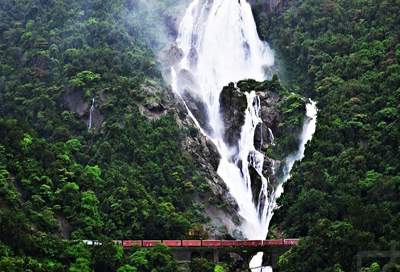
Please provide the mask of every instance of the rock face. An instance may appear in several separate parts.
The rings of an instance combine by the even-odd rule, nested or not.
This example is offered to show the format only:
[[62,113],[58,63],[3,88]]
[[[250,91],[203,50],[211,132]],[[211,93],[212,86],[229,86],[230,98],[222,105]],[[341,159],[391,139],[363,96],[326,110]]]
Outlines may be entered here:
[[88,111],[90,107],[89,101],[84,101],[82,97],[82,92],[78,91],[73,91],[71,92],[67,92],[64,96],[64,100],[66,103],[67,108],[77,113],[77,114],[80,118],[84,116]]
[[[247,100],[244,92],[240,91],[241,88],[236,88],[232,82],[227,86],[223,87],[219,98],[220,104],[220,112],[224,125],[224,140],[231,146],[235,146],[240,137],[241,128],[244,124],[245,112],[247,105]],[[263,122],[258,124],[255,131],[254,144],[256,150],[263,151],[265,152],[270,145],[270,139],[271,137],[269,129],[277,132],[279,123],[283,120],[281,114],[277,108],[277,105],[280,100],[279,96],[276,92],[268,90],[268,85],[266,82],[261,89],[263,90],[255,91],[260,100],[261,110],[261,118]],[[250,91],[250,87],[246,82],[245,84],[244,91]],[[244,81],[237,83],[243,88]]]
[[267,92],[263,91],[259,91],[257,92],[256,92],[260,99],[261,105],[261,117],[263,121],[267,128],[269,128],[273,131],[277,131],[278,130],[278,126],[282,121],[282,117],[281,113],[277,110],[277,105],[281,98],[279,96],[276,92],[269,91]]
[[183,57],[184,55],[182,49],[181,49],[174,43],[175,44],[171,44],[167,45],[167,47],[160,51],[161,52],[157,55],[157,59],[161,64],[162,62],[163,66],[170,67],[174,65],[180,61]]
[[161,86],[155,85],[148,83],[148,85],[144,86],[140,89],[140,93],[145,97],[143,103],[138,105],[140,113],[145,116],[150,121],[151,121],[160,117],[167,114],[170,109],[172,108],[168,101],[167,93],[159,93],[162,88]]
[[[218,229],[222,228],[227,228],[229,235],[240,239],[239,225],[243,219],[237,214],[238,205],[235,200],[230,194],[225,183],[217,173],[220,160],[220,155],[216,146],[206,136],[202,135],[188,114],[184,105],[180,97],[175,97],[175,109],[178,113],[179,118],[177,120],[180,126],[188,128],[190,132],[182,143],[182,152],[188,152],[193,159],[198,163],[198,171],[201,177],[205,179],[210,186],[210,191],[205,193],[201,193],[199,188],[196,188],[196,202],[204,205],[203,216],[211,218],[211,223],[204,226],[212,239],[218,239],[222,238],[219,233]],[[224,206],[223,210],[217,206]],[[212,198],[212,202],[208,201]]]
[[208,134],[212,134],[212,129],[208,122],[209,115],[207,107],[203,100],[198,94],[200,88],[196,79],[192,73],[188,70],[182,69],[178,76],[178,91],[182,94],[182,98],[186,101],[186,104],[188,108],[196,118],[200,125]]
[[[224,140],[232,147],[237,146],[240,138],[241,129],[245,120],[245,111],[247,108],[247,99],[244,92],[248,92],[255,90],[260,102],[262,123],[256,125],[253,143],[256,150],[264,155],[264,159],[262,173],[258,173],[254,167],[255,162],[253,161],[256,154],[250,153],[247,159],[249,163],[248,169],[251,177],[251,184],[253,195],[253,201],[256,205],[260,202],[265,202],[265,199],[258,199],[262,183],[261,175],[268,177],[271,184],[273,184],[275,180],[273,168],[275,162],[266,155],[267,149],[276,147],[271,140],[272,136],[270,131],[278,131],[278,126],[282,119],[282,114],[278,108],[278,102],[283,98],[275,91],[276,87],[275,81],[271,81],[257,82],[253,80],[245,80],[237,83],[238,88],[232,83],[224,87],[220,95],[220,112],[224,126]],[[243,167],[240,160],[238,163],[239,168]]]
[[245,94],[241,92],[235,87],[233,83],[229,83],[229,85],[224,87],[220,94],[219,100],[220,104],[220,112],[224,126],[223,132],[224,136],[224,141],[232,147],[236,145],[240,137],[241,129],[244,123],[245,119],[245,111],[247,107],[247,100]]
[[[77,90],[75,91],[67,92],[64,96],[64,102],[65,107],[72,111],[76,113],[80,119],[85,120],[87,126],[89,126],[89,118],[91,105],[92,101],[85,101],[82,97],[82,91]],[[101,92],[99,101],[95,101],[95,106],[92,115],[92,128],[100,129],[101,128],[106,116],[104,112],[100,109],[100,105],[102,102],[102,100],[106,100],[106,95]]]

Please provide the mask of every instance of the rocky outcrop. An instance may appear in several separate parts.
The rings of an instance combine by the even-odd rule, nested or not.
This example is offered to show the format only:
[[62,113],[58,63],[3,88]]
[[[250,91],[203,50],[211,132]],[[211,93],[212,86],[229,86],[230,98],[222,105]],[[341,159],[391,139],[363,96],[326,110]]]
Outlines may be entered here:
[[[224,125],[224,140],[231,146],[235,146],[240,137],[241,128],[244,124],[245,112],[247,105],[247,100],[244,92],[254,90],[253,85],[255,81],[249,80],[249,85],[245,80],[238,83],[239,88],[236,88],[232,82],[227,86],[223,87],[219,98],[220,104],[220,112]],[[265,152],[270,144],[270,134],[269,129],[276,131],[278,130],[278,126],[282,121],[282,116],[277,107],[277,105],[281,98],[278,93],[271,91],[270,82],[266,81],[263,83],[259,83],[258,89],[256,93],[260,100],[261,110],[261,118],[263,122],[258,124],[255,131],[254,144],[256,150]]]
[[149,83],[149,84],[141,88],[140,92],[144,98],[144,102],[139,105],[139,112],[143,115],[150,121],[151,121],[160,117],[167,114],[171,107],[167,102],[168,98],[159,93],[162,88],[161,86],[154,86]]
[[178,92],[182,94],[182,97],[185,101],[188,108],[197,120],[202,128],[209,134],[212,134],[212,129],[208,122],[209,116],[208,109],[202,98],[200,97],[198,93],[200,89],[199,85],[197,80],[191,72],[185,69],[182,69],[179,74],[177,83],[178,87]]
[[200,125],[207,133],[211,135],[213,130],[211,126],[209,125],[208,120],[208,110],[207,106],[203,103],[202,99],[197,95],[192,95],[194,94],[187,91],[185,91],[182,96],[186,102],[186,104],[188,108],[192,113],[197,120]]
[[247,100],[245,94],[241,92],[235,87],[233,83],[229,83],[229,85],[222,88],[219,99],[220,105],[220,112],[224,126],[223,133],[224,137],[224,141],[232,147],[236,145],[240,137],[241,129],[244,123],[245,119],[245,111],[247,107]]
[[159,61],[163,66],[167,67],[171,67],[180,61],[184,56],[183,50],[179,48],[176,43],[175,43],[167,45],[163,50],[161,50],[157,56],[157,61]]
[[87,101],[83,100],[82,96],[82,92],[77,90],[78,91],[74,91],[68,92],[64,95],[64,98],[65,104],[68,109],[77,113],[78,117],[83,117],[86,113],[87,115],[89,108],[90,110],[90,105],[89,101]]
[[[268,127],[269,128],[273,131],[277,131],[279,125],[282,121],[282,115],[277,108],[278,103],[282,97],[280,97],[278,93],[271,91],[258,91],[256,92],[260,99],[261,109],[261,117],[268,131]],[[268,138],[264,140],[269,140],[269,132],[267,132]]]
[[178,92],[181,93],[187,92],[194,93],[198,93],[200,89],[199,83],[198,82],[196,78],[189,70],[183,69],[179,72],[178,77],[177,84]]
[[60,227],[61,235],[64,239],[71,239],[71,226],[69,222],[65,216],[60,214],[57,214],[56,217],[59,227]]
[[[232,83],[224,87],[220,95],[220,112],[224,126],[224,140],[231,146],[237,146],[240,138],[241,129],[245,120],[245,111],[248,107],[245,92],[250,92],[254,90],[259,99],[262,122],[258,123],[255,129],[255,133],[253,141],[256,150],[264,154],[263,168],[259,172],[255,169],[257,152],[250,153],[247,159],[249,163],[248,169],[251,180],[251,186],[253,194],[253,202],[257,204],[261,201],[265,201],[265,199],[258,199],[260,195],[260,191],[262,186],[262,176],[269,178],[270,184],[274,184],[275,178],[274,173],[275,161],[268,157],[266,154],[269,148],[275,148],[275,144],[271,142],[272,135],[270,135],[271,131],[278,131],[279,125],[282,121],[282,113],[278,108],[278,104],[284,97],[276,92],[281,88],[276,80],[260,82],[252,80],[239,81],[236,86]],[[242,168],[243,162],[239,160],[237,163],[239,168]]]
[[178,113],[179,118],[177,120],[181,127],[189,128],[189,133],[182,143],[182,152],[188,152],[193,159],[197,162],[197,170],[199,174],[210,186],[210,191],[203,194],[199,192],[199,188],[196,188],[196,202],[204,205],[203,215],[211,219],[211,223],[205,226],[211,238],[223,238],[219,236],[218,231],[221,227],[226,228],[231,236],[240,238],[240,232],[238,227],[241,223],[242,219],[237,213],[238,205],[229,192],[225,183],[217,172],[220,161],[220,155],[215,144],[200,132],[187,112],[183,102],[180,97],[175,96],[175,109]]
[[[80,119],[85,121],[86,125],[89,126],[89,121],[90,109],[92,104],[92,100],[85,101],[82,97],[82,90],[67,91],[64,97],[64,106],[71,111],[74,111]],[[101,91],[100,99],[97,103],[95,99],[95,106],[92,115],[92,128],[99,129],[101,128],[106,116],[104,112],[101,110],[101,106],[102,100],[106,100],[106,95]]]
[[264,124],[266,123],[258,123],[255,130],[254,141],[254,145],[255,149],[263,152],[267,152],[266,151],[269,145],[268,138],[269,140],[269,134],[268,127]]

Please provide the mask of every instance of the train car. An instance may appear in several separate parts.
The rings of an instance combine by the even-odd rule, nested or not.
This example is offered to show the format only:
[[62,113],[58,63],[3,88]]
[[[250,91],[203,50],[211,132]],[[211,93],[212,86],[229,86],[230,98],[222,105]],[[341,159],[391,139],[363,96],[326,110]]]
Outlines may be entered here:
[[93,240],[82,240],[84,244],[91,246],[93,245]]
[[281,239],[277,240],[263,240],[263,245],[266,246],[278,246],[283,245],[283,240]]
[[243,241],[241,240],[222,240],[221,242],[221,246],[236,247],[241,246],[243,245]]
[[137,244],[140,248],[142,245],[142,240],[123,240],[123,244],[122,242],[123,247],[129,247],[135,244]]
[[97,240],[83,240],[83,243],[90,246],[98,245],[102,245],[102,243]]
[[152,247],[158,243],[161,243],[161,240],[143,240],[142,246],[145,247]]
[[170,247],[178,247],[182,246],[182,241],[180,240],[163,240],[162,243],[167,246]]
[[262,240],[243,240],[243,246],[262,246]]
[[113,242],[117,245],[122,245],[123,243],[123,241],[121,240],[113,240]]
[[182,246],[187,247],[201,247],[201,242],[203,241],[199,240],[182,240]]
[[212,247],[221,246],[221,240],[203,240],[202,242],[202,246],[205,247]]
[[286,245],[296,245],[298,244],[298,240],[300,239],[284,239],[283,244]]

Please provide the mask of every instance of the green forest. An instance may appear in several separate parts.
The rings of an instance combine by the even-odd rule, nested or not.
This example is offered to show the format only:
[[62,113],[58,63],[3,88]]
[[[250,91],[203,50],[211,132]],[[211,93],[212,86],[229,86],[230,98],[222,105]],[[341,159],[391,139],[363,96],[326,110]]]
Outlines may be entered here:
[[[138,105],[153,102],[146,100],[146,90],[151,89],[159,103],[170,104],[166,85],[156,64],[154,49],[164,46],[157,32],[160,26],[156,24],[168,10],[169,1],[160,2],[152,14],[140,1],[114,1],[0,0],[0,271],[138,271],[176,271],[177,267],[168,248],[161,245],[149,250],[134,249],[125,255],[110,239],[184,239],[193,223],[208,222],[201,214],[202,206],[194,201],[194,189],[198,187],[208,190],[204,180],[196,171],[196,161],[188,154],[181,151],[181,141],[191,132],[178,126],[175,112],[171,111],[151,122],[140,113]],[[90,131],[80,116],[69,108],[65,101],[78,92],[82,103],[90,104],[92,100],[100,101],[107,96],[106,102],[96,104],[101,115],[106,116],[100,127],[93,127]],[[90,248],[78,241],[84,239],[100,239],[103,246]],[[88,119],[89,110],[84,113],[83,119]]]
[[[285,193],[278,201],[279,208],[273,218],[272,227],[282,229],[287,237],[302,237],[299,244],[282,257],[279,264],[279,271],[357,271],[357,252],[362,251],[389,251],[391,240],[400,250],[400,61],[400,0],[374,1],[370,0],[334,1],[289,1],[281,14],[269,13],[260,2],[253,7],[260,35],[271,43],[286,70],[282,72],[285,85],[316,100],[318,109],[317,128],[313,138],[307,145],[304,159],[293,168],[291,178],[284,186]],[[396,260],[397,268],[389,264],[389,258],[368,258],[363,260],[363,271],[400,271],[400,257]]]
[[[146,271],[172,272],[180,269],[169,248],[160,244],[150,249],[133,248],[127,253],[111,239],[186,239],[188,229],[210,220],[202,215],[203,204],[195,202],[195,190],[208,195],[209,185],[198,171],[198,161],[183,149],[183,138],[197,134],[197,128],[182,128],[176,121],[180,112],[174,109],[151,121],[140,110],[141,105],[159,104],[170,105],[174,103],[155,59],[155,53],[165,45],[166,35],[159,35],[165,30],[160,22],[174,12],[173,6],[185,1],[89,0],[0,0],[0,271]],[[319,109],[315,136],[307,145],[304,160],[295,164],[271,223],[272,228],[281,229],[285,237],[300,237],[300,243],[280,258],[277,271],[357,271],[357,252],[371,250],[389,251],[392,240],[400,252],[400,75],[400,0],[355,0],[345,1],[289,0],[282,12],[270,11],[263,0],[255,0],[252,7],[260,37],[270,43],[281,68],[279,76],[286,89],[316,100]],[[363,261],[363,272],[399,271],[400,259],[395,267],[387,267],[388,258],[368,258]],[[102,122],[89,130],[86,122],[93,98]],[[190,264],[191,271],[214,271],[213,263],[197,260]],[[82,114],[76,113],[66,101],[78,94],[81,105],[87,105]],[[103,246],[86,247],[81,239],[99,239]],[[219,200],[209,199],[223,207]]]

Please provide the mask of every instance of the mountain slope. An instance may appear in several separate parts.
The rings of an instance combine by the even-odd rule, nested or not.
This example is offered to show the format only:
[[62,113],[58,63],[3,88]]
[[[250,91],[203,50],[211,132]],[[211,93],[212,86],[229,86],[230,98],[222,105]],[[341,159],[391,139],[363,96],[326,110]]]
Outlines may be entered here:
[[[290,1],[281,15],[263,14],[259,18],[267,16],[268,20],[259,23],[259,28],[268,38],[281,56],[287,70],[285,74],[286,84],[317,99],[319,109],[316,132],[313,139],[307,146],[305,158],[294,166],[291,179],[285,184],[285,193],[278,201],[280,208],[273,219],[275,226],[283,227],[286,235],[305,237],[282,261],[280,271],[351,271],[356,269],[356,255],[359,250],[390,250],[389,242],[394,239],[400,247],[399,217],[400,199],[399,148],[400,130],[398,105],[400,80],[399,1],[333,1],[323,2],[310,0],[306,1]],[[366,268],[376,261],[382,268],[387,259],[367,259],[363,264]]]

